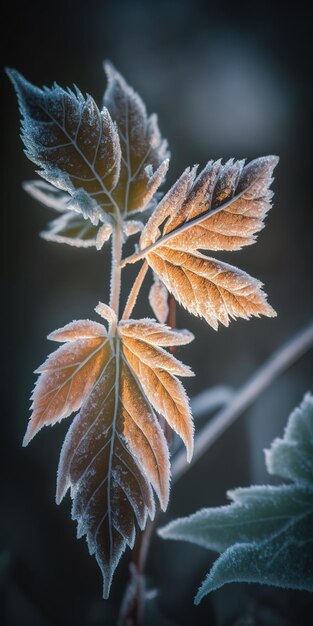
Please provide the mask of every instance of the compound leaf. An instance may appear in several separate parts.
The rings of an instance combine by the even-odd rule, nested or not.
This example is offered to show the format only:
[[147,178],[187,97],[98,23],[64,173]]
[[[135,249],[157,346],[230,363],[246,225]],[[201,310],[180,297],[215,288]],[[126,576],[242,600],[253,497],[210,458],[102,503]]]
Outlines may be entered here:
[[131,320],[120,322],[115,331],[117,321],[114,311],[100,302],[95,310],[108,322],[109,330],[103,325],[89,320],[74,321],[50,334],[49,339],[64,343],[36,370],[40,376],[33,394],[33,411],[24,440],[25,446],[43,426],[53,424],[80,409],[67,434],[62,449],[58,471],[57,502],[61,501],[69,487],[73,501],[72,516],[78,523],[78,536],[86,535],[90,553],[95,554],[104,577],[104,596],[108,597],[113,574],[120,558],[127,545],[133,547],[137,525],[143,530],[148,515],[153,518],[155,509],[152,486],[157,494],[162,508],[166,509],[169,493],[169,454],[166,440],[154,409],[159,411],[185,442],[189,459],[192,452],[193,428],[187,397],[176,376],[192,376],[191,370],[163,348],[189,343],[193,337],[190,332],[173,330],[152,320]]
[[97,235],[98,231],[97,227],[92,224],[89,220],[85,220],[82,216],[72,211],[70,211],[53,220],[47,225],[47,229],[41,232],[40,235],[44,240],[60,243],[64,243],[76,247],[82,247],[84,248],[96,246]]
[[272,195],[268,188],[272,180],[272,172],[278,161],[277,157],[270,156],[258,159],[243,167],[244,162],[231,160],[222,167],[220,162],[210,161],[196,179],[196,168],[186,170],[180,178],[161,201],[144,228],[140,241],[141,251],[147,250],[145,256],[149,264],[178,302],[195,315],[203,317],[216,330],[219,322],[228,327],[230,318],[265,315],[274,316],[275,312],[267,302],[260,282],[237,268],[202,254],[199,250],[235,250],[254,242],[256,233],[263,227],[263,220],[269,208]]
[[192,376],[193,372],[179,361],[171,354],[163,349],[162,346],[181,345],[188,343],[194,338],[190,332],[181,333],[150,320],[131,320],[126,322],[120,322],[119,328],[122,341],[122,351],[134,374],[138,379],[148,399],[154,408],[166,419],[168,423],[182,438],[187,448],[187,459],[191,459],[193,448],[193,424],[188,400],[184,388],[176,376]]
[[[230,582],[255,582],[283,587],[313,591],[313,508],[312,457],[312,442],[313,420],[313,396],[308,394],[299,408],[294,411],[289,419],[284,438],[280,440],[276,439],[267,454],[267,465],[271,472],[277,471],[280,475],[293,480],[294,484],[277,486],[254,486],[236,489],[227,494],[234,502],[228,506],[201,510],[191,516],[173,521],[158,532],[162,537],[168,539],[185,540],[222,553],[213,566],[198,592],[194,602],[199,603],[205,594]],[[308,471],[309,465],[311,469],[311,479]],[[299,462],[303,456],[303,465]]]
[[15,70],[8,70],[8,74],[16,90],[21,113],[23,117],[21,136],[26,148],[26,153],[29,159],[41,167],[39,174],[49,182],[73,196],[75,210],[84,210],[88,198],[92,210],[90,214],[96,222],[105,212],[113,212],[112,193],[119,179],[121,154],[118,133],[107,109],[100,111],[91,96],[84,97],[76,87],[74,92],[69,89],[65,90],[56,84],[51,88],[44,87],[40,89],[29,82]]

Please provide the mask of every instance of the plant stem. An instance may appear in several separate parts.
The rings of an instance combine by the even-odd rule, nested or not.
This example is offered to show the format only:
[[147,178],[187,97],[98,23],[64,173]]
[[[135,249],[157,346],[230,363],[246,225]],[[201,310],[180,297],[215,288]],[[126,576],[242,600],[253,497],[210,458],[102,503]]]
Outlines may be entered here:
[[118,626],[140,626],[143,624],[144,614],[145,590],[145,570],[146,562],[150,546],[150,543],[155,524],[161,509],[157,509],[154,520],[147,522],[145,529],[138,537],[134,548],[132,560],[129,566],[130,574],[130,579],[124,594],[121,606],[118,622]]
[[127,301],[122,317],[122,320],[126,320],[129,319],[134,307],[141,287],[146,274],[148,269],[148,264],[145,260],[138,274],[130,292]]
[[116,314],[117,320],[119,315],[119,307],[121,284],[121,270],[120,263],[122,255],[122,227],[120,221],[116,218],[115,223],[113,230],[112,239],[112,265],[110,301],[110,306]]
[[203,427],[195,438],[194,452],[192,460],[190,464],[186,463],[184,451],[180,451],[177,455],[172,464],[172,482],[176,481],[184,475],[189,469],[212,445],[224,432],[256,399],[274,380],[278,376],[291,365],[303,354],[313,346],[313,322],[275,352],[269,359],[235,394],[229,404],[223,408],[212,418],[208,424]]

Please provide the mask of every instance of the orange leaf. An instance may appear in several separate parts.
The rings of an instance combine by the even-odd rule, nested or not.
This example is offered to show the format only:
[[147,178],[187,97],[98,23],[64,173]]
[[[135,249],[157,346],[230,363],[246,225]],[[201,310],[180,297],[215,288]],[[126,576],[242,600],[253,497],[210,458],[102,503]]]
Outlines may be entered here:
[[263,220],[269,208],[272,195],[268,188],[272,180],[272,173],[278,159],[271,156],[258,159],[243,167],[244,162],[231,160],[222,167],[220,162],[210,162],[195,180],[196,168],[187,169],[160,203],[143,230],[140,241],[141,251],[134,258],[144,256],[153,270],[181,304],[193,314],[204,317],[213,328],[217,329],[219,321],[227,327],[230,318],[265,315],[274,316],[275,312],[267,302],[261,283],[235,267],[203,255],[198,250],[234,250],[254,242],[256,233],[263,227]]
[[47,360],[35,372],[41,374],[32,396],[32,407],[33,411],[24,440],[23,445],[27,445],[37,432],[45,425],[51,425],[70,415],[74,411],[79,409],[85,397],[92,388],[101,373],[108,354],[109,346],[107,334],[104,326],[88,320],[75,321],[49,335],[50,339],[66,343],[49,356]]
[[152,406],[166,419],[169,424],[182,438],[187,448],[187,459],[191,460],[193,448],[193,424],[188,401],[184,388],[175,376],[192,376],[193,372],[179,361],[171,354],[165,351],[161,346],[182,345],[190,342],[194,338],[190,332],[179,332],[157,323],[152,320],[142,320],[136,321],[130,320],[119,324],[119,330],[122,340],[122,351]]
[[36,371],[41,374],[33,395],[33,412],[24,441],[24,445],[45,425],[54,423],[80,409],[67,434],[62,449],[58,471],[57,502],[61,501],[70,486],[73,501],[72,516],[78,523],[78,536],[86,534],[90,552],[95,554],[104,576],[104,596],[108,596],[113,574],[119,560],[127,545],[133,547],[137,522],[140,528],[144,528],[148,514],[153,519],[155,508],[151,486],[156,491],[162,508],[166,509],[169,493],[169,455],[166,440],[154,410],[159,411],[184,440],[190,459],[193,442],[193,427],[186,394],[176,375],[190,376],[193,372],[163,348],[172,345],[184,345],[194,338],[188,331],[175,331],[152,320],[124,321],[118,325],[117,334],[109,329],[116,328],[116,316],[109,306],[99,303],[95,310],[110,324],[108,333],[104,325],[87,320],[75,321],[51,333],[48,338],[64,343]]

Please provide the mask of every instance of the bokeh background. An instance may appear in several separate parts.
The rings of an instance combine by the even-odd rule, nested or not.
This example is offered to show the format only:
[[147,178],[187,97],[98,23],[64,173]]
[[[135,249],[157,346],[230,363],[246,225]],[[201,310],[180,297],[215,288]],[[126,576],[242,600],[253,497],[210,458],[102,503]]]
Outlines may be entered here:
[[[282,157],[276,172],[274,206],[256,245],[239,252],[221,256],[262,280],[278,318],[235,322],[217,333],[179,309],[177,326],[191,328],[197,339],[180,356],[196,370],[197,377],[186,381],[189,396],[216,385],[238,387],[284,342],[306,324],[312,316],[312,175],[310,127],[312,99],[310,61],[312,54],[310,20],[301,2],[296,4],[186,0],[145,0],[22,2],[7,0],[2,10],[3,65],[15,67],[34,83],[50,85],[56,79],[63,87],[74,82],[101,102],[105,82],[101,60],[109,58],[143,97],[150,112],[158,111],[161,130],[170,142],[172,161],[167,183],[171,184],[188,164],[199,163],[202,167],[209,158],[245,157],[249,159],[271,152]],[[18,110],[12,87],[1,70],[2,168],[2,253],[5,276],[1,309],[5,316],[2,332],[5,349],[1,423],[0,522],[0,624],[11,626],[112,626],[115,622],[128,574],[128,552],[116,573],[109,602],[101,599],[102,579],[95,560],[88,556],[86,542],[76,540],[75,526],[70,517],[70,498],[58,508],[54,502],[55,479],[59,450],[69,423],[43,430],[27,450],[20,448],[28,417],[29,395],[34,382],[33,371],[51,349],[45,338],[49,331],[75,318],[94,317],[93,308],[99,299],[108,301],[110,253],[80,250],[42,241],[37,234],[54,215],[24,194],[20,182],[34,177],[34,166],[25,158],[19,136]],[[149,587],[160,592],[149,604],[148,625],[302,626],[310,623],[313,605],[310,594],[253,585],[231,585],[214,593],[197,607],[191,603],[195,592],[216,555],[188,544],[166,542],[154,537],[147,567]],[[251,407],[173,489],[168,513],[160,522],[191,513],[201,507],[225,504],[227,489],[267,481],[262,450],[281,433],[289,412],[312,387],[312,351],[276,380]],[[138,315],[148,314],[144,298],[136,310]]]

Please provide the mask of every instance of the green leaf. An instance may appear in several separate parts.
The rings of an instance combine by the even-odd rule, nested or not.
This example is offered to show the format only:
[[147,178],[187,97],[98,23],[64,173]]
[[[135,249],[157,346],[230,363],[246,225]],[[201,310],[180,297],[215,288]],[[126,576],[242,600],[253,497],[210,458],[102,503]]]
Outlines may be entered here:
[[267,468],[272,473],[277,473],[286,478],[293,480],[293,484],[277,486],[253,486],[232,490],[227,494],[233,501],[230,505],[216,508],[203,509],[188,517],[175,520],[160,530],[159,534],[166,539],[185,540],[221,553],[199,590],[195,599],[196,605],[208,593],[230,582],[250,582],[313,591],[313,491],[312,470],[313,396],[307,393],[301,406],[292,413],[288,422],[283,439],[276,439],[266,454]]
[[290,416],[283,438],[276,438],[273,442],[269,450],[265,450],[266,465],[269,473],[278,475],[284,478],[313,487],[313,395],[307,394],[299,408],[296,408]]
[[312,533],[313,521],[312,492],[310,495],[311,505],[307,510],[302,511],[296,516],[292,517],[290,521],[283,524],[279,531],[262,541],[235,544],[226,550],[214,564],[209,574],[202,584],[195,598],[195,603],[199,604],[204,595],[222,586],[226,583],[237,582],[251,582],[272,585],[281,587],[313,591]]

